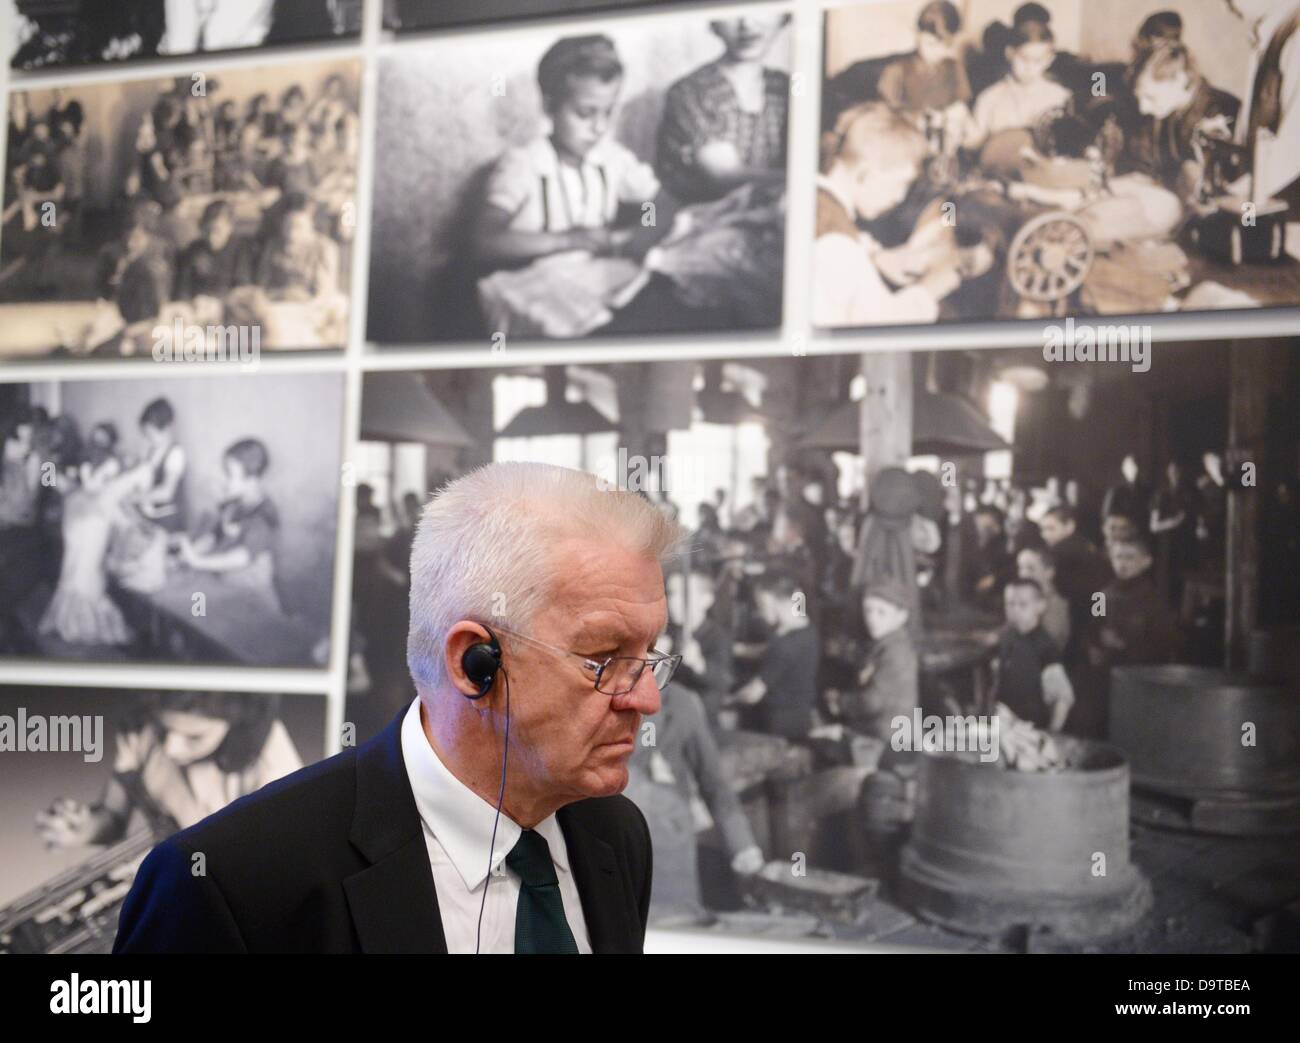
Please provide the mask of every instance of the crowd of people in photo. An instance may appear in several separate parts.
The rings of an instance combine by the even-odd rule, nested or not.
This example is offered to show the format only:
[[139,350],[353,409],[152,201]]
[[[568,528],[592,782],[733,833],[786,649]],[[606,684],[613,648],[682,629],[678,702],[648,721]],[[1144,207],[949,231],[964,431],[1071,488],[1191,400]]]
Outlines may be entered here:
[[[914,51],[856,62],[826,81],[817,217],[816,321],[823,325],[929,322],[948,315],[1037,317],[1065,304],[1099,313],[1156,311],[1168,308],[1241,307],[1259,303],[1240,290],[1206,279],[1193,287],[1189,256],[1195,224],[1228,206],[1239,217],[1243,200],[1256,200],[1250,162],[1262,128],[1277,129],[1279,98],[1268,93],[1269,74],[1287,75],[1273,49],[1265,50],[1251,99],[1210,83],[1183,35],[1183,18],[1175,11],[1156,11],[1137,25],[1127,62],[1102,62],[1061,49],[1048,7],[1034,1],[1017,7],[1010,25],[994,20],[976,41],[950,0],[932,0],[919,9]],[[1008,247],[1024,223],[1052,210],[1077,217],[1079,233],[1064,227],[1054,245],[1077,259],[1051,273],[1030,272],[1035,258],[1025,258],[1019,284],[1007,278]],[[1285,178],[1263,188],[1284,211],[1295,195],[1300,163]],[[1239,13],[1253,24],[1267,11],[1248,2]],[[1052,297],[1051,274],[1061,275],[1059,300]],[[1089,247],[1098,251],[1089,268],[1083,261]]]
[[[889,874],[901,835],[917,760],[892,744],[898,717],[914,713],[999,715],[1004,726],[1085,739],[1105,738],[1110,668],[1191,660],[1214,646],[1212,603],[1183,597],[1190,580],[1223,581],[1225,492],[1221,455],[1207,452],[1198,477],[1171,460],[1157,489],[1140,480],[1132,455],[1098,507],[1080,505],[1079,483],[1051,478],[1038,486],[987,479],[948,489],[930,472],[886,468],[870,483],[870,511],[838,496],[834,465],[796,464],[755,480],[749,505],[734,510],[723,490],[699,505],[688,556],[667,573],[671,624],[659,649],[685,656],[665,691],[653,748],[637,748],[630,791],[649,819],[657,850],[679,867],[673,886],[656,887],[656,907],[663,918],[706,919],[697,872],[699,815],[690,811],[703,800],[735,874],[757,873],[764,863],[737,793],[724,777],[721,752],[736,731],[763,733],[807,751],[813,769],[859,763],[875,768],[859,794],[862,843],[846,842],[839,868]],[[974,673],[930,662],[937,634],[982,635]],[[652,496],[665,511],[678,513],[669,496]]]
[[129,445],[112,421],[95,422],[84,435],[77,419],[67,414],[52,416],[43,407],[21,406],[9,415],[0,434],[3,451],[0,493],[0,652],[13,655],[49,651],[49,641],[64,649],[134,649],[145,638],[132,627],[114,591],[152,592],[164,586],[172,572],[181,568],[220,578],[270,614],[284,615],[276,568],[281,525],[264,478],[272,464],[267,446],[258,438],[238,438],[222,452],[223,485],[219,502],[190,516],[186,506],[194,501],[185,491],[189,462],[179,434],[186,424],[166,397],[150,401],[139,414],[138,439]]
[[305,305],[304,322],[319,334],[340,324],[347,310],[345,253],[354,225],[358,118],[345,77],[334,73],[313,96],[295,82],[275,96],[259,92],[243,103],[224,97],[217,78],[181,77],[161,92],[135,127],[121,129],[134,140],[130,165],[109,206],[93,204],[102,197],[105,160],[87,141],[85,104],[58,88],[46,113],[32,112],[29,93],[11,95],[0,296],[7,300],[94,298],[99,303],[94,322],[65,349],[78,353],[125,354],[149,351],[156,340],[154,326],[169,325],[175,315],[198,326],[266,323],[271,346],[278,346],[269,315],[276,303]]

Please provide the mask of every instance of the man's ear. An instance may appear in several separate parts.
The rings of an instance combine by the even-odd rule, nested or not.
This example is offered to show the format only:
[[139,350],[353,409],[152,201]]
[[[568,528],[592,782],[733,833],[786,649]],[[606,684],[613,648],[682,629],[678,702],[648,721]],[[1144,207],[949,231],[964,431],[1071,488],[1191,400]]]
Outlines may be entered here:
[[465,671],[463,662],[467,649],[476,644],[490,641],[490,636],[484,625],[468,620],[461,620],[451,627],[444,642],[444,670],[452,685],[464,696],[477,698],[479,694],[479,684],[469,678]]

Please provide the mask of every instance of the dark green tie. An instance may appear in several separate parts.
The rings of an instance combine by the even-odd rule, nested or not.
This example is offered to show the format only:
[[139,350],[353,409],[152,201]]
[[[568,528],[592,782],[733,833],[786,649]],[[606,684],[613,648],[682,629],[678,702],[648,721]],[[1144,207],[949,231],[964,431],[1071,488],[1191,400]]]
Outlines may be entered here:
[[515,846],[506,857],[506,865],[521,878],[521,888],[517,905],[515,935],[515,953],[577,954],[579,950],[566,919],[556,873],[545,837],[532,830],[524,830]]

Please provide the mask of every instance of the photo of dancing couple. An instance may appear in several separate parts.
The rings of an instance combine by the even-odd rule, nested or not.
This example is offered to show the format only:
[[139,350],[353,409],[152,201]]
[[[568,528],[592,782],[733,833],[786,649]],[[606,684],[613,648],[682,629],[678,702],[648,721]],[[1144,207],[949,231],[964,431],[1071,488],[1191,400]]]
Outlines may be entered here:
[[[0,484],[0,655],[100,662],[149,661],[318,666],[327,660],[341,449],[342,378],[332,375],[117,381],[54,381],[0,385],[0,440],[4,452]],[[237,413],[227,407],[233,395],[242,405]]]

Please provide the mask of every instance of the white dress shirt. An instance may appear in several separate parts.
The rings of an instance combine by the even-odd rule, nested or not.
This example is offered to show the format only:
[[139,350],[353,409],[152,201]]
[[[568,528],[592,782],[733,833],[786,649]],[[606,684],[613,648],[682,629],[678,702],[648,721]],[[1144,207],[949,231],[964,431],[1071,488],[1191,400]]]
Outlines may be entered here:
[[[516,910],[521,887],[519,876],[505,865],[505,859],[521,835],[522,828],[502,811],[496,830],[491,883],[487,885],[488,856],[496,808],[459,781],[436,754],[423,730],[418,697],[412,702],[402,723],[401,740],[403,759],[423,827],[448,953],[474,953],[483,888],[487,886],[479,952],[512,953],[514,949]],[[533,827],[547,842],[556,871],[566,919],[581,953],[592,952],[577,886],[570,869],[566,843],[555,814]]]

